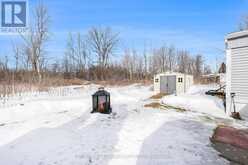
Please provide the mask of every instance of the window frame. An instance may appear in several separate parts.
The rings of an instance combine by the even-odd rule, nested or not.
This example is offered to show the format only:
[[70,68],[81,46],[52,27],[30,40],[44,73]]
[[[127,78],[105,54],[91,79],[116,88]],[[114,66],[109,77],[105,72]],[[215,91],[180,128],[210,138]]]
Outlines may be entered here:
[[183,78],[181,77],[178,78],[178,83],[183,83]]

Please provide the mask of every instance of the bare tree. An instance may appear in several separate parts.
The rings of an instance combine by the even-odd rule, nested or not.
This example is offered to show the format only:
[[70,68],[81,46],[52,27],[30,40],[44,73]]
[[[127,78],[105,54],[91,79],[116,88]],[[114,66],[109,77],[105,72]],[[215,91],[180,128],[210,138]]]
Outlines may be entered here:
[[76,55],[75,50],[76,52],[75,48],[76,50],[75,45],[75,41],[72,33],[69,33],[67,41],[67,46],[64,59],[64,64],[67,65],[63,68],[66,68],[66,72],[69,73],[69,72],[71,73],[75,73],[75,55],[76,57],[75,53]]
[[144,67],[145,63],[145,60],[142,54],[138,54],[138,53],[134,48],[132,51],[128,50],[125,50],[125,53],[122,60],[122,66],[128,73],[128,79],[132,81],[133,80],[139,80],[147,78],[146,75],[147,73]]
[[123,68],[127,70],[128,74],[128,76],[129,80],[133,80],[133,66],[132,61],[133,63],[131,55],[129,50],[125,50],[124,55],[122,61]]
[[70,73],[70,65],[69,61],[68,56],[64,56],[62,64],[63,68],[64,76],[66,78],[71,76],[69,75]]
[[76,55],[75,59],[77,62],[77,64],[78,70],[83,71],[85,71],[87,64],[90,54],[90,52],[88,48],[87,42],[83,36],[79,33],[77,35],[77,39],[75,51],[76,51],[75,54]]
[[160,63],[161,67],[161,71],[163,72],[166,72],[168,68],[167,61],[168,63],[168,55],[167,48],[168,47],[164,46],[160,48],[157,53],[158,53],[159,59],[160,57],[161,65]]
[[67,42],[67,46],[64,59],[64,64],[68,65],[65,68],[69,69],[66,71],[69,72],[74,73],[74,77],[76,73],[80,74],[82,77],[82,74],[86,74],[86,69],[89,62],[90,52],[88,47],[87,40],[80,34],[82,33],[76,33],[78,34],[74,35],[71,33],[70,32],[68,38]]
[[15,64],[15,71],[17,72],[19,68],[19,62],[20,64],[19,60],[20,60],[21,49],[18,45],[13,43],[12,45],[14,54]]
[[118,33],[114,33],[110,28],[98,28],[92,27],[88,33],[88,39],[90,47],[92,51],[97,57],[98,71],[100,75],[99,75],[102,80],[104,79],[104,68],[105,70],[108,65],[110,60],[110,57],[117,46],[117,45],[119,41],[119,35]]
[[174,46],[172,46],[168,48],[168,60],[169,70],[172,71],[176,69],[175,67],[176,63],[176,54]]
[[243,17],[242,21],[239,26],[239,30],[248,30],[248,15],[247,15]]
[[28,58],[26,58],[30,61],[32,68],[32,69],[36,74],[38,78],[39,82],[41,79],[41,69],[45,60],[45,45],[48,40],[49,36],[49,30],[50,18],[48,14],[48,11],[46,7],[41,1],[35,9],[34,16],[34,22],[30,24],[30,29],[29,33],[25,35],[21,35],[25,43],[24,46],[24,52],[27,57],[28,55]]
[[146,44],[145,44],[143,53],[144,65],[144,69],[145,79],[147,79],[148,75],[148,57],[147,53]]
[[4,58],[3,67],[4,65],[4,69],[7,73],[9,69],[9,60],[8,56],[5,56]]
[[203,72],[205,75],[213,73],[212,72],[211,67],[209,65],[205,65],[204,67],[204,71]]
[[197,79],[198,78],[202,75],[203,69],[203,59],[202,55],[197,55],[195,58],[195,68],[194,75]]
[[93,52],[97,55],[98,59],[98,65],[102,67],[106,67],[108,65],[109,59],[116,47],[119,41],[119,35],[118,33],[114,33],[110,28],[97,28],[93,27],[89,32],[88,36],[89,42],[90,45]]
[[159,48],[160,49],[155,49],[153,53],[153,56],[151,61],[152,65],[155,65],[152,68],[156,70],[157,70],[157,72],[175,71],[176,69],[177,56],[176,51],[173,45],[169,47],[165,45]]
[[189,53],[187,51],[181,50],[182,51],[178,51],[178,59],[177,57],[178,63],[178,71],[182,73],[188,73],[189,69],[190,57]]

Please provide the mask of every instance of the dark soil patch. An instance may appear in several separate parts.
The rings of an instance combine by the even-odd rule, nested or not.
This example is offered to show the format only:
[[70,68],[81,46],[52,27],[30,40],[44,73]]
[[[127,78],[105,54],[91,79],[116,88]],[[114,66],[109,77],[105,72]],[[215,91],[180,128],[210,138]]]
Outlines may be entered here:
[[1,123],[0,126],[1,127],[7,125],[5,123]]
[[161,108],[161,104],[157,102],[152,102],[154,103],[151,103],[144,105],[144,107],[149,108]]
[[168,94],[163,93],[160,93],[155,95],[154,95],[149,98],[152,99],[160,99]]

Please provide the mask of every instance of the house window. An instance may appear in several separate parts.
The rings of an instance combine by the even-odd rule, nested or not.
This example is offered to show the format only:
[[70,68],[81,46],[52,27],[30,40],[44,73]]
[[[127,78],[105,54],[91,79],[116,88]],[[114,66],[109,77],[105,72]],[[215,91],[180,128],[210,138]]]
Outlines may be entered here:
[[159,79],[155,79],[155,82],[158,83],[159,81]]
[[178,82],[181,83],[183,82],[183,78],[178,78]]

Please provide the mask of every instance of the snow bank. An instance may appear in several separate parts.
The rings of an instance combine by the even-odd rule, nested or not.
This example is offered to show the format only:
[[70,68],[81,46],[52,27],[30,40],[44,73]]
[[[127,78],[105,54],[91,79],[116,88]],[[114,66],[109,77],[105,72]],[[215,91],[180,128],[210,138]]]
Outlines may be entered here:
[[225,113],[223,102],[222,100],[216,97],[205,95],[205,92],[211,89],[216,89],[219,87],[214,85],[209,86],[205,85],[200,85],[198,86],[192,86],[186,94],[175,96],[172,95],[164,97],[162,100],[162,104],[165,104],[177,107],[186,109],[187,110],[194,111],[198,112],[212,115],[212,116],[225,118],[228,117]]
[[188,90],[186,94],[193,95],[205,95],[205,91],[206,92],[210,90],[214,90],[219,88],[219,85],[215,84],[211,84],[209,85],[197,85],[191,86],[189,90]]

